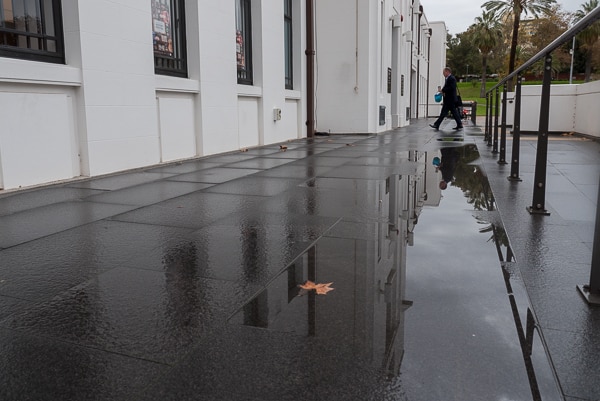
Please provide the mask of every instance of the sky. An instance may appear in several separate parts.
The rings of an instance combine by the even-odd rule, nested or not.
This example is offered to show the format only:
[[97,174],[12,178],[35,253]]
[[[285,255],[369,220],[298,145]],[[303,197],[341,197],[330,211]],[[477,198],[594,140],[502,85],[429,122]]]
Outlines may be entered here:
[[[455,0],[450,2],[446,0],[421,0],[421,5],[423,6],[424,12],[429,22],[440,21],[444,21],[449,32],[453,35],[466,31],[468,27],[474,23],[474,19],[482,14],[481,5],[487,0]],[[564,10],[572,12],[576,11],[581,8],[581,4],[586,3],[588,0],[557,0],[557,4],[560,4]]]

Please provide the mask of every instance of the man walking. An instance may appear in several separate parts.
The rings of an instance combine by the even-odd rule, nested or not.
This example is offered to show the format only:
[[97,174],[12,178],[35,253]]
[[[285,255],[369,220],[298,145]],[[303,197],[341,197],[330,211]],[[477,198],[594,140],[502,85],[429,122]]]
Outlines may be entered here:
[[445,83],[441,91],[443,95],[443,106],[440,115],[436,121],[432,124],[429,125],[436,130],[438,130],[441,123],[449,111],[452,113],[457,125],[452,129],[459,130],[463,129],[462,121],[456,106],[458,101],[457,94],[457,82],[455,77],[453,76],[450,68],[444,67],[443,74],[445,78]]

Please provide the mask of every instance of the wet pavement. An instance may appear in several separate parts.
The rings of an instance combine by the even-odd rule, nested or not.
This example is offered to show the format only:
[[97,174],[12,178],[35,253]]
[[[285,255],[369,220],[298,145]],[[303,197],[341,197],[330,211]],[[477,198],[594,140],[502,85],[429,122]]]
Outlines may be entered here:
[[[536,145],[532,138],[522,139],[521,182],[507,181],[511,166],[500,165],[484,141],[479,127],[469,126],[457,134],[448,122],[436,133],[422,119],[407,127],[376,136],[332,136],[268,146],[102,177],[0,194],[0,400],[600,400],[600,308],[589,307],[575,288],[589,280],[600,167],[600,143],[576,137],[554,137],[549,141],[547,206],[550,216],[529,215]],[[308,283],[330,284],[322,293],[299,287]]]

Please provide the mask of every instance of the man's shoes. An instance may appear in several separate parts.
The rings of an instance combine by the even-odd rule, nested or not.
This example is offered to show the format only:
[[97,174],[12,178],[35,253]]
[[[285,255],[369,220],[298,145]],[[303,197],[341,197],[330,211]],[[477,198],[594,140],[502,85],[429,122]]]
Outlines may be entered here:
[[463,128],[463,126],[456,126],[458,127],[453,127],[453,130],[462,130]]
[[430,127],[435,129],[436,131],[440,128],[439,127],[433,124],[429,124]]

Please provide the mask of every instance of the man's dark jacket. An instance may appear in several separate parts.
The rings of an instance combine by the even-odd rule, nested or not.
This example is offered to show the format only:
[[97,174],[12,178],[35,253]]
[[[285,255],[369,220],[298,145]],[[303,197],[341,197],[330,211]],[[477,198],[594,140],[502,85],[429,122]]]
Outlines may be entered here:
[[444,87],[443,85],[442,91],[444,95],[443,99],[443,103],[454,108],[458,102],[457,93],[457,85],[456,78],[451,74],[446,77]]

